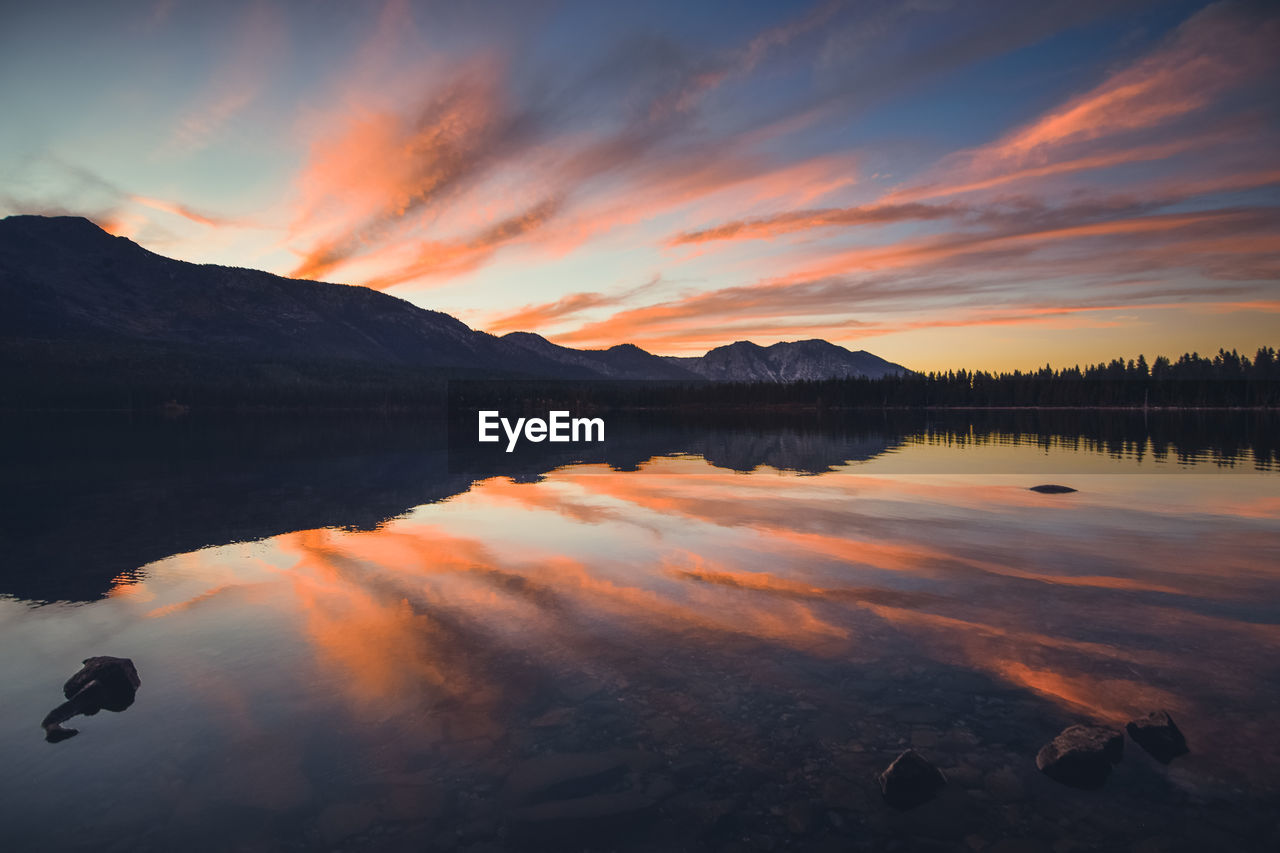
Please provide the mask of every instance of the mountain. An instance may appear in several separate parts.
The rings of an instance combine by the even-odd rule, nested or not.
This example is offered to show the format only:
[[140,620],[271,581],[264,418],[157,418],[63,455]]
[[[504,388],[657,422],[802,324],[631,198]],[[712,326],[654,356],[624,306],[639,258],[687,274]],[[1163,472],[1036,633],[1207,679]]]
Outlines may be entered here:
[[595,371],[606,377],[616,379],[654,379],[753,382],[784,382],[852,377],[873,378],[908,373],[907,369],[865,351],[852,351],[819,339],[777,343],[765,348],[746,340],[716,348],[699,357],[656,356],[632,344],[620,344],[606,350],[577,350],[557,345],[536,334],[525,332],[512,332],[502,338],[547,359]]
[[909,372],[904,368],[865,351],[852,351],[820,339],[777,343],[767,347],[743,341],[716,348],[700,357],[688,358],[668,357],[669,361],[680,365],[705,379],[716,381],[745,381],[784,382],[852,377],[879,378],[889,375],[899,375]]
[[817,340],[761,347],[744,341],[718,348],[699,358],[661,357],[626,343],[603,350],[577,350],[556,345],[534,333],[518,332],[499,337],[475,330],[453,317],[368,288],[291,279],[256,270],[190,263],[159,256],[80,217],[11,216],[0,221],[0,406],[83,404],[90,407],[132,407],[141,402],[198,397],[204,402],[286,406],[323,397],[329,404],[359,407],[405,400],[406,389],[425,396],[428,387],[455,378],[507,378],[784,381],[906,372],[901,366]]
[[632,344],[620,344],[605,350],[578,350],[557,345],[534,333],[514,332],[503,336],[502,340],[512,343],[540,356],[568,366],[576,366],[610,379],[648,379],[696,380],[703,377],[696,370],[682,364],[682,360],[654,355]]
[[513,363],[536,375],[555,374],[561,366],[532,356],[494,337],[474,331],[448,314],[423,309],[395,297],[363,287],[290,279],[254,270],[188,263],[153,254],[125,238],[111,236],[84,218],[13,216],[0,221],[0,338],[151,346],[158,349],[250,359],[362,362],[400,367],[484,369],[510,373]]

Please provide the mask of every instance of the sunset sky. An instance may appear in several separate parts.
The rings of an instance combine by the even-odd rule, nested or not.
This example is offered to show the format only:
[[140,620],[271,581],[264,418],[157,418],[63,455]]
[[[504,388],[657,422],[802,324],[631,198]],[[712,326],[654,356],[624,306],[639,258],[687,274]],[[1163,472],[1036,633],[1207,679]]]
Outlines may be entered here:
[[526,329],[575,348],[631,342],[661,354],[688,355],[743,338],[763,343],[820,337],[919,369],[1031,367],[1280,344],[1280,4],[1026,0],[773,3],[202,2],[6,4],[0,15],[0,213],[78,213],[163,255],[379,288],[497,334]]

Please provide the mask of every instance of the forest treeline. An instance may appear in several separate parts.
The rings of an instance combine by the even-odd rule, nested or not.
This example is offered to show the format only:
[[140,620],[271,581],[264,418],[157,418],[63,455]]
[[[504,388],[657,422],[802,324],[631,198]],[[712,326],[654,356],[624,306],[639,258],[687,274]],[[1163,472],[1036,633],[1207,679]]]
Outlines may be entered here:
[[450,383],[450,405],[454,410],[485,407],[510,409],[515,402],[531,413],[555,406],[575,411],[654,408],[725,409],[811,408],[816,409],[973,407],[1142,408],[1280,408],[1280,359],[1275,348],[1263,347],[1251,358],[1226,349],[1211,357],[1190,353],[1173,360],[1159,356],[1149,365],[1144,356],[1081,367],[1000,373],[961,370],[912,374],[875,379],[853,378],[777,383],[596,382],[495,381]]

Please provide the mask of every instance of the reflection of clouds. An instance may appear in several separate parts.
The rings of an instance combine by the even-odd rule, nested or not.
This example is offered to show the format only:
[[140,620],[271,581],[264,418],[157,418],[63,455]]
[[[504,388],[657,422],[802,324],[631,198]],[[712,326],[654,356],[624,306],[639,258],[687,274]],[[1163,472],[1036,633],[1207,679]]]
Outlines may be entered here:
[[589,658],[595,629],[695,631],[751,635],[788,643],[805,641],[797,625],[827,637],[841,631],[816,619],[805,604],[766,602],[727,604],[706,591],[670,593],[662,573],[641,574],[631,583],[609,577],[580,560],[554,554],[505,555],[475,540],[449,535],[434,525],[416,525],[363,532],[313,531],[291,535],[304,556],[295,567],[294,589],[305,613],[308,635],[322,657],[352,673],[348,690],[375,701],[411,684],[452,697],[463,694],[470,700],[495,688],[488,673],[474,671],[482,656],[457,655],[448,643],[465,634],[475,649],[532,646],[545,661]]
[[[1167,667],[1174,663],[1171,656],[1118,650],[1107,645],[1066,640],[1025,629],[958,619],[920,611],[947,603],[945,597],[929,593],[888,590],[872,587],[850,588],[821,588],[761,573],[679,571],[681,578],[789,598],[813,599],[865,609],[886,622],[909,632],[916,640],[924,642],[926,650],[943,662],[980,669],[1012,684],[1119,721],[1154,702],[1166,708],[1182,704],[1170,693],[1127,678],[1099,678],[1090,674],[1073,672],[1080,660],[1138,662],[1147,667]],[[1000,608],[992,608],[987,616],[994,616]]]
[[[1274,562],[1280,543],[1275,531],[1252,524],[1195,523],[1196,511],[1205,509],[1188,488],[1173,502],[1142,502],[1146,480],[1108,478],[1100,495],[1052,504],[1020,487],[835,475],[806,483],[800,492],[769,479],[710,474],[693,481],[663,478],[658,465],[621,479],[600,476],[594,472],[564,472],[586,487],[655,512],[712,526],[749,530],[754,555],[742,561],[758,564],[764,551],[787,577],[753,571],[683,571],[684,578],[741,590],[864,608],[908,633],[939,659],[974,667],[1057,700],[1116,717],[1156,702],[1181,708],[1193,702],[1190,693],[1251,691],[1253,675],[1236,664],[1260,644],[1274,648],[1280,631],[1226,615],[1230,603],[1264,599],[1274,591]],[[838,573],[894,587],[928,581],[929,593],[894,603],[895,588],[854,587],[810,580],[822,572],[811,560],[814,554],[831,559]],[[1151,651],[1179,647],[1181,636],[1207,638],[1193,656]],[[1185,680],[1181,691],[1151,685],[1148,679],[1171,685]],[[845,619],[827,615],[838,626]]]
[[[770,646],[843,661],[885,662],[921,654],[1050,699],[1071,713],[1118,720],[1152,707],[1166,707],[1228,742],[1234,736],[1210,718],[1225,701],[1257,695],[1256,671],[1242,662],[1280,653],[1280,626],[1268,622],[1263,602],[1275,600],[1280,539],[1268,513],[1270,497],[1249,501],[1252,480],[1233,478],[1229,489],[1199,477],[1166,502],[1149,500],[1155,478],[1098,478],[1070,501],[1051,501],[1017,486],[954,478],[879,478],[840,471],[817,477],[726,472],[689,458],[662,458],[626,473],[591,464],[563,468],[535,485],[490,478],[444,504],[430,505],[374,530],[309,530],[276,537],[270,573],[250,581],[221,566],[205,589],[179,602],[161,594],[148,615],[179,618],[249,603],[296,615],[309,658],[324,684],[359,717],[410,727],[420,741],[488,743],[502,736],[545,682],[579,674],[617,684],[671,671],[673,649]],[[1221,514],[1236,504],[1260,509],[1254,517]],[[142,602],[158,576],[130,594]],[[190,556],[214,563],[217,550]]]
[[[910,632],[930,654],[943,661],[972,667],[1088,714],[1122,722],[1147,707],[1184,708],[1184,703],[1173,693],[1143,683],[1127,665],[1138,664],[1149,670],[1174,665],[1173,657],[1132,649],[1119,649],[1100,643],[1071,641],[1037,632],[1028,625],[987,623],[872,605],[874,612],[891,623]],[[985,617],[998,620],[1005,611],[997,605],[985,608]],[[1126,677],[1114,677],[1108,673],[1122,665]]]
[[[1188,517],[1206,509],[1193,500],[1170,505],[1137,505],[1114,491],[1118,483],[1110,483],[1101,497],[1073,496],[1070,500],[1048,499],[1019,485],[993,485],[848,475],[822,480],[823,488],[781,491],[772,479],[713,474],[674,482],[652,468],[621,479],[566,471],[564,475],[594,491],[651,511],[723,527],[751,529],[761,537],[752,547],[817,553],[847,564],[932,577],[952,577],[958,572],[978,572],[1057,585],[1137,590],[1202,597],[1238,595],[1260,569],[1265,576],[1270,563],[1258,557],[1279,547],[1271,531],[1248,529],[1225,530],[1215,522],[1199,524]],[[1261,498],[1240,515],[1268,518],[1269,499]],[[1197,524],[1194,540],[1184,536],[1189,524]],[[1202,568],[1213,563],[1216,571],[1207,577]],[[1118,574],[1102,574],[1101,568],[1114,568]]]
[[581,523],[591,525],[608,522],[635,523],[622,508],[573,499],[571,495],[560,489],[555,488],[556,483],[518,483],[507,478],[493,478],[485,481],[485,495],[492,502],[507,501],[530,510],[555,512]]
[[145,614],[147,618],[156,618],[170,616],[193,607],[205,605],[217,598],[220,604],[224,604],[229,597],[233,606],[267,600],[271,591],[269,584],[229,583],[216,586],[191,598],[157,607]]
[[1215,505],[1212,509],[1212,513],[1224,516],[1263,519],[1267,520],[1280,521],[1280,497],[1264,497],[1257,497],[1250,501],[1233,501],[1229,503]]
[[[450,671],[450,649],[440,650],[438,640],[447,627],[430,617],[427,606],[435,599],[429,575],[465,570],[481,552],[465,547],[471,544],[443,537],[439,542],[377,531],[365,534],[322,530],[288,534],[283,544],[296,550],[300,558],[291,573],[292,591],[304,615],[304,632],[321,659],[344,673],[336,682],[347,695],[370,705],[407,692],[478,695],[478,689],[464,671]],[[407,577],[419,576],[420,582],[411,589],[402,588],[379,576],[386,569]]]

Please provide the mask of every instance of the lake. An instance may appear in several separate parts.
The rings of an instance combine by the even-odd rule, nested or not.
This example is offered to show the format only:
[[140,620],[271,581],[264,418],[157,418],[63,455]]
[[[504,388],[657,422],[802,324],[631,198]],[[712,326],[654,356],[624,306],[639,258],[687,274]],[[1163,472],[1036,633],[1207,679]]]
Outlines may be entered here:
[[[0,621],[0,848],[15,850],[812,850],[1171,851],[1280,850],[1280,421],[1245,413],[869,413],[862,416],[696,420],[612,415],[604,444],[474,451],[439,424],[410,418],[11,419],[5,429]],[[1065,787],[1036,770],[1036,751],[1069,724],[1114,724],[1166,708],[1185,735],[1191,752],[1162,765],[1127,737],[1123,759],[1096,791]],[[131,657],[142,685],[126,710],[73,718],[78,736],[48,744],[39,725],[85,657]],[[949,781],[937,798],[908,811],[885,804],[874,776],[908,746],[941,768]],[[1074,493],[1040,494],[1031,485],[1072,486]]]

